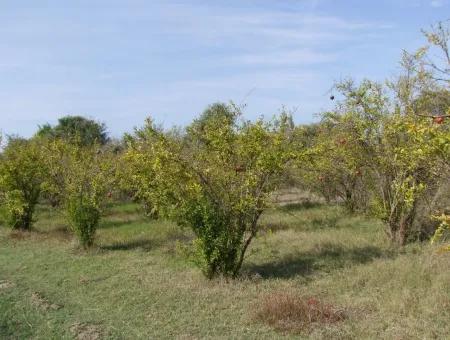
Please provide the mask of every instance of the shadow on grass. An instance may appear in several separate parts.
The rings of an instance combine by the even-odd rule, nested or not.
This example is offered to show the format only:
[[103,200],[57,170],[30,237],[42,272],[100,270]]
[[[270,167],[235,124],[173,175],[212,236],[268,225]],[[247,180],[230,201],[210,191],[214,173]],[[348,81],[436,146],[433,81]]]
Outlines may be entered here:
[[193,236],[180,233],[172,233],[174,234],[169,234],[162,238],[144,238],[125,241],[120,241],[107,245],[100,246],[100,249],[109,251],[126,250],[132,250],[139,249],[145,251],[149,251],[153,249],[165,247],[169,246],[174,246],[177,242],[186,243],[192,242]]
[[99,226],[99,229],[105,229],[118,228],[138,223],[145,223],[150,221],[144,217],[138,216],[135,218],[131,218],[119,219],[109,220],[107,219],[103,220]]
[[59,239],[64,240],[68,240],[72,239],[73,235],[73,231],[72,233],[67,226],[63,225],[58,225],[58,226],[52,229],[44,231],[38,231],[40,234]]
[[285,212],[292,212],[296,211],[309,209],[316,208],[324,206],[324,203],[319,202],[315,202],[307,200],[305,200],[305,201],[293,203],[284,204],[279,206],[278,209]]
[[290,278],[298,276],[308,276],[319,271],[328,272],[350,266],[368,263],[378,258],[393,258],[395,254],[391,251],[383,250],[377,247],[369,246],[351,248],[347,248],[330,243],[326,243],[315,249],[305,252],[300,252],[294,255],[290,255],[283,258],[278,261],[260,264],[248,264],[245,269],[251,273],[257,273],[264,278]]
[[123,251],[128,250],[141,249],[145,251],[150,251],[153,247],[158,247],[161,243],[151,239],[137,239],[139,240],[135,240],[124,242],[117,242],[110,245],[106,245],[100,246],[100,249],[104,250],[113,251]]

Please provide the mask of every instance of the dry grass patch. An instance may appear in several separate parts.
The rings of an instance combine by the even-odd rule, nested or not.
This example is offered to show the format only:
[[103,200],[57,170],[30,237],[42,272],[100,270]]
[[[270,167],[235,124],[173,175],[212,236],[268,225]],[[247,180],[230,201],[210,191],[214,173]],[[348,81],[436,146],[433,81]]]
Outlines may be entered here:
[[38,308],[45,311],[52,310],[57,310],[61,308],[62,306],[52,303],[51,303],[46,299],[38,293],[34,292],[31,296],[31,303]]
[[80,323],[75,323],[70,327],[70,331],[74,336],[77,340],[94,340],[101,339],[102,335],[102,333],[100,327],[96,325]]
[[273,293],[264,297],[258,307],[256,315],[256,319],[261,322],[265,323],[280,331],[297,333],[310,331],[314,327],[326,324],[333,324],[345,320],[347,316],[346,310],[322,302],[316,298],[312,297],[307,298],[298,296],[290,293]]
[[10,281],[6,280],[0,280],[0,290],[12,288],[16,285]]

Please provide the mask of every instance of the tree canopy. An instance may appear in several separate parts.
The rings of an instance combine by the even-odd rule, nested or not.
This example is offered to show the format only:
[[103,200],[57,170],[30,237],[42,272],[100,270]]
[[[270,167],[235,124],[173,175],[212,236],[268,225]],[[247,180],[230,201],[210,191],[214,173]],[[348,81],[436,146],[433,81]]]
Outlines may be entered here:
[[59,119],[57,125],[53,126],[49,124],[45,124],[39,127],[37,134],[39,136],[51,138],[64,139],[73,142],[75,141],[82,145],[92,145],[96,143],[103,145],[107,143],[109,139],[105,124],[80,116],[72,116],[65,116]]

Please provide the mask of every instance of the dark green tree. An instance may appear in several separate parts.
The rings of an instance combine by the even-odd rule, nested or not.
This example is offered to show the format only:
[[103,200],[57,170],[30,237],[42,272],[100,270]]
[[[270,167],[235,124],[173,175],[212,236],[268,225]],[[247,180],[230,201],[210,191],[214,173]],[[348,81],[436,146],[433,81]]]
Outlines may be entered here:
[[102,145],[106,144],[109,140],[105,124],[80,116],[66,116],[59,119],[57,125],[53,126],[49,124],[45,124],[39,127],[37,134],[37,136],[52,138],[59,138],[73,142],[76,141],[77,143],[85,146],[97,143]]

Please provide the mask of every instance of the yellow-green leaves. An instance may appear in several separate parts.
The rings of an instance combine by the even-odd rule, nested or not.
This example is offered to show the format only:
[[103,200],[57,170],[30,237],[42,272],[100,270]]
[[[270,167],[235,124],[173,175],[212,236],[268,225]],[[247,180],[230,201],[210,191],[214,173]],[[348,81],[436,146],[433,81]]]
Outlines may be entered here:
[[181,134],[158,131],[151,121],[147,121],[147,125],[135,133],[129,140],[129,147],[123,158],[122,185],[133,193],[136,198],[157,209],[159,213],[175,220],[182,226],[191,228],[197,236],[196,246],[198,261],[205,275],[209,277],[220,274],[234,277],[239,272],[247,247],[258,230],[257,220],[268,204],[269,194],[275,189],[282,175],[301,151],[293,135],[295,131],[294,126],[288,126],[286,117],[267,122],[261,119],[254,122],[239,121],[240,114],[235,107],[216,104],[207,109],[204,114]]
[[431,244],[435,244],[440,243],[444,245],[440,247],[440,251],[450,252],[450,215],[442,214],[439,216],[435,216],[433,217],[437,220],[441,222],[439,226],[436,230],[432,238],[431,239]]
[[10,139],[1,156],[0,163],[0,199],[1,203],[5,205],[6,219],[9,226],[15,229],[28,229],[32,226],[34,209],[36,204],[43,189],[43,183],[47,173],[47,165],[43,156],[42,142],[35,140],[17,139]]
[[99,222],[102,208],[114,186],[115,176],[113,155],[97,145],[81,146],[83,145],[69,143],[61,139],[49,140],[46,147],[48,165],[50,170],[45,184],[50,197],[57,197],[59,202],[63,205],[69,225],[78,237],[82,246],[86,248],[92,246],[94,239],[96,228]]

